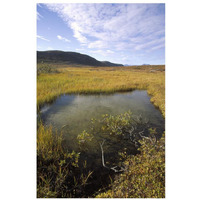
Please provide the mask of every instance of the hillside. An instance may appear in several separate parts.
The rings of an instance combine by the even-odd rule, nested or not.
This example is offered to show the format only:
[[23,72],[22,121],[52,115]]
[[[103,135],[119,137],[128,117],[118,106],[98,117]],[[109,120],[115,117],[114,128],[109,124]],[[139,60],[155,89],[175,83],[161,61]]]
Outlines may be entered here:
[[72,64],[84,65],[93,66],[123,66],[122,64],[110,63],[112,62],[105,61],[101,62],[90,56],[83,54],[82,54],[75,52],[54,51],[53,51],[37,51],[37,63],[53,63]]
[[123,66],[125,65],[114,63],[112,63],[108,61],[102,61],[102,63],[106,66]]

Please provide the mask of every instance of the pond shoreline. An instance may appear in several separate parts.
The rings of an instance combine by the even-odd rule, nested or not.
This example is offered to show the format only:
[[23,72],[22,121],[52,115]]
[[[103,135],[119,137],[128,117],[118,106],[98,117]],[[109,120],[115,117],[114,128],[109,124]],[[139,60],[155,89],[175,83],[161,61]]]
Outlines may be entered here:
[[110,95],[120,93],[118,94],[123,93],[137,91],[137,90],[142,91],[147,91],[148,94],[150,98],[151,103],[155,106],[154,107],[160,111],[164,119],[165,119],[165,115],[162,112],[161,108],[159,106],[155,105],[155,101],[151,102],[153,95],[150,93],[149,93],[147,89],[134,88],[134,89],[121,90],[111,91],[103,91],[99,92],[95,91],[91,92],[92,91],[88,92],[77,92],[65,93],[59,94],[59,95],[54,97],[49,101],[43,103],[37,106],[37,115],[38,115],[42,108],[43,107],[53,104],[56,100],[62,96],[67,95]]

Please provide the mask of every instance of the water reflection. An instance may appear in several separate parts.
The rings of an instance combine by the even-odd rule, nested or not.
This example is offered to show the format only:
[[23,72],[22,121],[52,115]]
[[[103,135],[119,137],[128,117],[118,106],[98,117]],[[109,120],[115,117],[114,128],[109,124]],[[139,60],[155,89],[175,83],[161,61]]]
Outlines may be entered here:
[[110,94],[86,95],[79,94],[75,95],[62,95],[52,104],[42,108],[40,114],[43,121],[45,125],[52,125],[54,129],[56,129],[63,132],[63,135],[66,141],[66,144],[69,149],[78,150],[78,147],[76,139],[77,135],[84,130],[88,130],[89,131],[91,123],[91,118],[99,119],[103,114],[109,114],[114,115],[123,113],[130,110],[135,116],[141,115],[145,118],[149,119],[152,126],[157,128],[161,133],[164,129],[164,120],[159,110],[158,110],[151,104],[150,99],[146,91],[136,90],[132,92]]

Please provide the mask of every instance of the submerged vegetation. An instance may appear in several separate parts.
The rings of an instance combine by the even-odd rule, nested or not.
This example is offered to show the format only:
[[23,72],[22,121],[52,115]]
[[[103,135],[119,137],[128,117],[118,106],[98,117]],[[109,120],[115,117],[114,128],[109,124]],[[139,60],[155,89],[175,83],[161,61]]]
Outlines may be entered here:
[[[80,146],[80,152],[69,152],[62,144],[62,134],[53,134],[51,127],[46,127],[40,122],[38,123],[37,144],[37,197],[77,197],[120,198],[165,198],[165,143],[164,134],[159,140],[156,134],[156,130],[147,127],[144,129],[149,131],[141,134],[143,128],[141,120],[134,122],[130,112],[115,116],[103,115],[101,121],[92,120],[91,132],[84,131],[78,135],[77,140]],[[164,66],[120,67],[102,67],[92,68],[93,67],[79,68],[58,66],[54,68],[60,73],[39,72],[37,79],[37,103],[38,109],[45,103],[51,102],[58,96],[65,93],[109,93],[119,91],[127,91],[137,89],[145,89],[151,96],[151,101],[161,112],[165,118],[165,79]],[[116,173],[108,187],[103,189],[101,187],[94,195],[89,195],[85,192],[85,188],[92,178],[94,172],[86,170],[86,162],[80,163],[80,158],[82,149],[89,150],[90,142],[95,142],[95,138],[98,134],[100,130],[103,136],[101,144],[97,144],[102,152],[102,164],[104,168],[108,167],[104,162],[103,149],[104,142],[111,144],[113,140],[118,141],[128,137],[132,145],[134,144],[137,150],[137,155],[128,155],[128,145],[123,152],[118,152],[118,156],[121,160],[120,169],[120,173]],[[102,126],[95,126],[98,122]],[[136,130],[133,135],[132,129]]]
[[[151,198],[165,198],[165,142],[164,136],[160,139],[155,129],[149,128],[148,122],[140,117],[133,118],[131,112],[124,112],[126,113],[114,116],[106,114],[98,121],[92,121],[91,133],[86,133],[85,131],[76,138],[84,144],[91,141],[95,144],[95,138],[98,137],[99,132],[101,132],[102,142],[100,145],[102,153],[102,166],[108,170],[115,172],[116,174],[110,185],[108,186],[109,190],[105,192],[101,192],[101,189],[96,197],[101,198]],[[104,156],[104,144],[107,143],[107,146],[111,146],[116,142],[120,144],[121,148],[119,149],[115,149],[119,156],[114,156],[114,163],[106,162]],[[135,154],[133,150],[134,146],[136,149]],[[96,124],[100,124],[97,129]],[[108,162],[112,158],[107,158]],[[120,174],[119,172],[124,172]]]
[[91,176],[92,172],[87,172],[86,167],[80,168],[78,164],[79,162],[79,158],[80,154],[74,151],[70,152],[63,148],[62,143],[62,134],[53,134],[51,127],[44,127],[41,121],[39,124],[37,136],[37,198],[64,197],[73,197],[84,196],[84,187],[89,177]]
[[[158,141],[151,139],[151,135],[149,138],[143,138],[139,141],[141,145],[141,147],[137,149],[141,152],[134,156],[127,156],[125,162],[124,162],[126,170],[121,174],[116,176],[114,181],[110,186],[109,190],[101,193],[96,196],[98,198],[165,198],[165,141],[164,136]],[[124,154],[126,157],[126,152]]]

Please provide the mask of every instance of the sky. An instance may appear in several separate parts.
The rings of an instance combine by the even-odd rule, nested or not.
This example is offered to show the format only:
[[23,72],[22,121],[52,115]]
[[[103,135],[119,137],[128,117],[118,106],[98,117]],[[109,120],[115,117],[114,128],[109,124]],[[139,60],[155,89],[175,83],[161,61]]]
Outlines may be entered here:
[[165,4],[109,4],[95,3],[91,4],[87,3],[69,3],[65,4],[37,4],[37,51],[54,50],[71,51],[86,54],[95,58],[100,61],[107,61],[130,65],[153,64],[165,64]]

